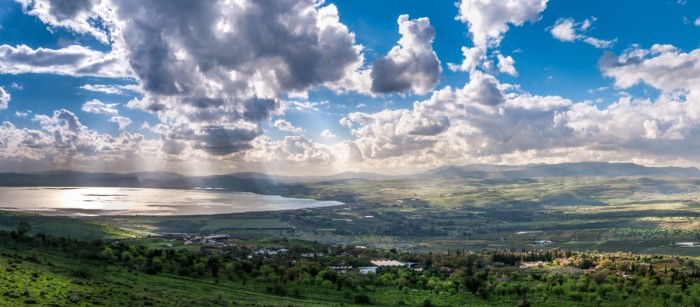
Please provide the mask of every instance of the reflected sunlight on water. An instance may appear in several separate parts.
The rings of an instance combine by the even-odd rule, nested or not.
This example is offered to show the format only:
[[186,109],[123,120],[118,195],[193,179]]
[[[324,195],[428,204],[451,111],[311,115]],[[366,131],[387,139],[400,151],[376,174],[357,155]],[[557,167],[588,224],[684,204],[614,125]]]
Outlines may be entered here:
[[334,201],[321,201],[306,199],[285,198],[280,196],[252,194],[254,193],[199,190],[153,189],[88,187],[84,188],[56,188],[50,187],[32,188],[0,187],[0,209],[35,212],[47,215],[84,216],[113,215],[182,215],[215,214],[257,211],[271,211],[330,206],[342,204]]

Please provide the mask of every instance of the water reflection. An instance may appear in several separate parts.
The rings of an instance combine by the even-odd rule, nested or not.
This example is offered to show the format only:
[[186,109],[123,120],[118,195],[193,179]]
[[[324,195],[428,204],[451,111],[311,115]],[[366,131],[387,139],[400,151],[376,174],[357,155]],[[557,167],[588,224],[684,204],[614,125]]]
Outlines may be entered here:
[[87,216],[110,215],[178,215],[217,214],[256,211],[269,211],[331,206],[341,204],[333,201],[319,201],[307,199],[298,199],[248,193],[206,190],[145,189],[123,188],[30,188],[0,187],[0,209],[40,213],[46,215]]

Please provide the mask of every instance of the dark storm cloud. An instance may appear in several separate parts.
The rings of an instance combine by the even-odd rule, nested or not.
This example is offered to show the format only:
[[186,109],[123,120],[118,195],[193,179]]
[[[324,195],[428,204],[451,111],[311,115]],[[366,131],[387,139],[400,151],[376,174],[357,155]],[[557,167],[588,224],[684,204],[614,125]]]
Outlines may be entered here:
[[212,126],[203,128],[204,134],[196,139],[195,148],[203,150],[208,153],[214,155],[226,155],[232,153],[252,148],[249,142],[262,133],[261,131],[255,130],[249,130],[236,128],[232,129],[221,127]]

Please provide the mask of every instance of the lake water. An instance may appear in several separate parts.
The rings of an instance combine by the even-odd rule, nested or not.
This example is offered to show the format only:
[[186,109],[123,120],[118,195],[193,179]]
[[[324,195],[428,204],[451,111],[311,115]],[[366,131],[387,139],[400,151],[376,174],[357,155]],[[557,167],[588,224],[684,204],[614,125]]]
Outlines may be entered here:
[[146,189],[140,188],[114,188],[90,187],[86,188],[22,187],[0,187],[0,210],[12,210],[58,216],[92,216],[115,215],[201,215],[261,211],[272,211],[332,206],[343,204],[335,201],[320,201],[309,199],[299,199],[249,193],[205,190]]

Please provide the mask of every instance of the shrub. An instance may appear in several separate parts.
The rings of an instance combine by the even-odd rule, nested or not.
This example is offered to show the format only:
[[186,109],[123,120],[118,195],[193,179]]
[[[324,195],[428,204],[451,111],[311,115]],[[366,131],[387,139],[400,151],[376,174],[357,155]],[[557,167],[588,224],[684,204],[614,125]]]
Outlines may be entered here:
[[370,297],[364,294],[357,294],[353,296],[353,299],[354,303],[359,304],[371,304]]

